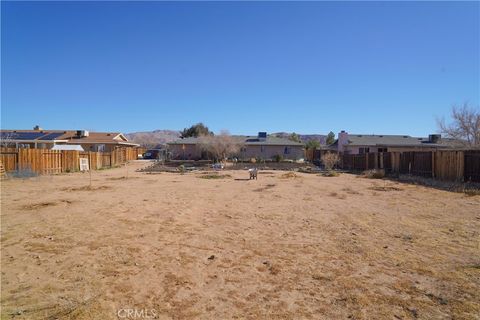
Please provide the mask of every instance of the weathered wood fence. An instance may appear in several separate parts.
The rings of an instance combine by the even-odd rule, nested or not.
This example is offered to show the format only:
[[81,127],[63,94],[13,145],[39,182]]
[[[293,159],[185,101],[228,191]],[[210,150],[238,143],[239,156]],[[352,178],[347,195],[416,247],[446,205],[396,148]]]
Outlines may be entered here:
[[144,151],[140,148],[129,148],[123,147],[118,148],[111,152],[94,152],[64,151],[28,148],[0,148],[0,160],[6,172],[21,171],[30,171],[37,174],[55,174],[65,172],[72,172],[80,170],[80,158],[87,158],[89,163],[89,169],[94,170],[111,167],[123,164],[128,161],[137,159],[139,153]]
[[369,153],[365,154],[351,155],[345,154],[341,156],[339,167],[345,170],[360,171],[375,169],[384,169],[388,172],[403,174],[408,174],[450,181],[465,181],[480,182],[480,150],[463,150],[459,151],[450,150],[446,151],[441,151],[423,152],[419,151],[403,152]]

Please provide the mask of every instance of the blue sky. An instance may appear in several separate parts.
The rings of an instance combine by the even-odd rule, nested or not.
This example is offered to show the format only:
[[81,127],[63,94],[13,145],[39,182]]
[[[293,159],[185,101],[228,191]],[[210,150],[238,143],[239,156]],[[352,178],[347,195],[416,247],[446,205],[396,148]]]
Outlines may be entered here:
[[159,129],[181,129],[201,120],[215,131],[227,129],[236,134],[253,134],[259,131],[293,131],[301,133],[323,133],[345,129],[349,132],[424,135],[436,131],[435,116],[448,116],[451,105],[468,101],[477,108],[480,100],[480,2],[470,2],[163,2],[2,2],[1,128],[27,129],[38,123],[45,129],[82,129],[129,132]]

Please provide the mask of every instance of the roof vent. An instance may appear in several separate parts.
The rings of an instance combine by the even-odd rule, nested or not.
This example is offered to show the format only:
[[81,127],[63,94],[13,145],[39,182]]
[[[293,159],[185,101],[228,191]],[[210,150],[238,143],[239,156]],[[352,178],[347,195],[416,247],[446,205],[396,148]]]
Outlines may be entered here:
[[78,138],[87,137],[89,136],[89,131],[85,130],[77,130],[76,133],[76,135]]

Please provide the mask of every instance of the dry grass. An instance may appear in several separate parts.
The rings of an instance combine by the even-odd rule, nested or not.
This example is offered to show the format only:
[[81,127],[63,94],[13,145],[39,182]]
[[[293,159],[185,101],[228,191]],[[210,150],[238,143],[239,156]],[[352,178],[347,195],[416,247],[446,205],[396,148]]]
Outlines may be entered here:
[[281,174],[280,177],[282,179],[292,179],[299,178],[300,176],[293,172],[286,172],[288,173]]
[[331,192],[330,191],[329,196],[334,197],[340,199],[346,199],[346,195],[344,194],[340,194],[336,192]]
[[36,210],[49,207],[52,206],[56,206],[60,204],[70,204],[74,201],[68,200],[60,200],[56,201],[47,201],[36,203],[24,205],[21,208],[24,210]]
[[60,189],[63,191],[68,191],[72,192],[79,191],[94,191],[107,190],[112,188],[112,187],[105,185],[96,186],[94,185],[85,185],[87,186],[75,187],[67,187]]
[[262,192],[273,188],[277,185],[275,184],[268,184],[263,187],[252,190],[256,192]]
[[465,195],[470,196],[480,196],[480,189],[464,189],[463,192]]
[[349,174],[343,174],[334,179],[322,179],[315,175],[297,174],[282,178],[282,172],[263,176],[259,181],[237,182],[245,179],[245,170],[222,171],[233,178],[220,181],[195,178],[199,175],[175,173],[152,175],[136,172],[126,181],[124,168],[93,173],[94,186],[116,186],[112,188],[97,188],[89,192],[71,193],[73,187],[89,185],[89,176],[77,174],[21,180],[2,180],[1,227],[1,319],[118,319],[117,311],[121,308],[155,309],[159,319],[317,319],[476,319],[480,313],[480,258],[478,250],[480,223],[480,198],[415,185],[355,178]]
[[392,186],[388,186],[384,185],[386,186],[373,186],[368,188],[368,189],[376,191],[388,192],[389,191],[400,191],[404,190],[398,187]]
[[350,187],[346,187],[341,190],[349,194],[354,195],[361,195],[361,193],[360,192],[355,190]]
[[231,178],[232,176],[228,174],[219,174],[214,173],[210,174],[206,174],[197,176],[198,178],[205,179],[222,179]]
[[337,171],[329,170],[327,171],[326,171],[320,174],[321,176],[326,177],[338,177],[340,175]]
[[109,180],[114,180],[112,181],[121,180],[135,179],[139,177],[131,176],[129,177],[125,176],[121,176],[119,177],[110,177],[106,179]]
[[381,169],[376,169],[372,170],[369,170],[365,171],[362,173],[362,177],[372,179],[383,179],[385,176],[385,170]]

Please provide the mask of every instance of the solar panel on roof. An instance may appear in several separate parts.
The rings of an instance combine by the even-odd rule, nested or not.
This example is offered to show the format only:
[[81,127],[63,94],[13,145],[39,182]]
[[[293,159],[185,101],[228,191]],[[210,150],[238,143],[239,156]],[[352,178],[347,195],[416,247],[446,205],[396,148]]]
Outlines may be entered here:
[[39,140],[54,140],[60,136],[64,134],[63,133],[59,133],[58,132],[54,133],[50,133],[46,135],[41,137]]
[[0,137],[1,139],[14,138],[15,134],[16,133],[8,132],[0,132]]
[[45,135],[45,133],[39,132],[1,132],[1,138],[4,139],[9,138],[15,140],[34,140],[40,137]]
[[34,140],[44,135],[45,135],[45,133],[39,132],[17,132],[14,138],[14,139],[19,140]]

